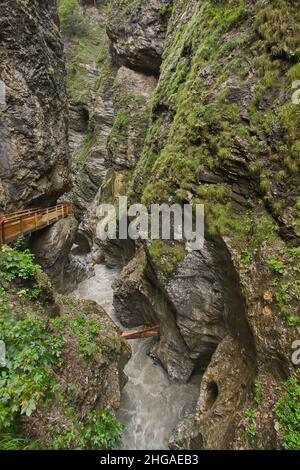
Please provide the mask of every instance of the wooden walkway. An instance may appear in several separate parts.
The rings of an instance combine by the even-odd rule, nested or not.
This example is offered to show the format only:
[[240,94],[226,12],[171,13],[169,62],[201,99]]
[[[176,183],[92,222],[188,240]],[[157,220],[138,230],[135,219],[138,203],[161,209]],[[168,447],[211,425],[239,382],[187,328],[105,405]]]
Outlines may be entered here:
[[0,245],[6,243],[10,243],[16,240],[20,235],[26,235],[53,224],[59,220],[68,216],[72,211],[72,205],[69,203],[62,203],[50,208],[42,209],[32,209],[13,213],[3,216],[5,217],[4,221],[0,225]]

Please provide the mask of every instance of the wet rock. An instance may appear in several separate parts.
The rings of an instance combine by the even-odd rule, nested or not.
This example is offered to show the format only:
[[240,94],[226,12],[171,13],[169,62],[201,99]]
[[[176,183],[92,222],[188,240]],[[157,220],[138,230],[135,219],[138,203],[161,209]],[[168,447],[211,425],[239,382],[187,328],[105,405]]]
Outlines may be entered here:
[[92,246],[92,241],[86,232],[79,230],[78,230],[74,241],[75,243],[78,247],[80,253],[82,254],[86,254],[91,252]]
[[167,297],[155,282],[153,273],[150,274],[146,255],[144,249],[140,248],[136,255],[127,265],[122,272],[120,276],[114,284],[114,305],[116,313],[121,323],[127,327],[134,327],[144,325],[160,325],[161,331],[160,341],[153,347],[151,353],[153,358],[165,368],[172,379],[182,382],[187,382],[193,372],[194,364],[189,355],[189,351],[185,343],[180,334],[178,327],[176,323],[175,312]]
[[136,72],[123,66],[118,70],[114,84],[114,95],[113,99],[114,105],[115,119],[113,127],[107,143],[108,151],[108,159],[107,163],[108,167],[113,167],[116,171],[123,170],[130,170],[134,168],[141,153],[148,126],[152,97],[158,80],[152,76]]
[[240,418],[240,410],[246,402],[255,372],[254,364],[249,363],[249,358],[248,354],[239,342],[227,336],[219,345],[201,382],[200,395],[194,419],[190,416],[183,426],[179,426],[175,431],[170,442],[171,449],[190,449],[194,450],[211,449],[229,449],[233,438],[235,426]]
[[[107,163],[106,165],[107,153],[106,142],[113,126],[114,114],[113,103],[110,96],[106,97],[98,96],[89,111],[92,116],[89,124],[93,130],[93,134],[91,141],[88,145],[84,144],[85,135],[81,141],[83,148],[76,148],[77,152],[82,152],[83,157],[83,162],[77,166],[75,162],[73,171],[74,173],[74,180],[73,199],[75,206],[75,213],[77,218],[82,218],[86,212],[87,208],[93,201],[106,176],[107,170]],[[111,84],[113,86],[113,78]]]
[[166,369],[171,377],[183,381],[188,380],[195,369],[207,365],[218,345],[229,332],[241,339],[251,348],[251,335],[245,315],[245,307],[240,291],[239,280],[228,251],[221,240],[206,240],[203,250],[186,253],[182,262],[178,263],[175,270],[167,275],[160,273],[142,247],[139,249],[134,257],[124,269],[114,285],[114,305],[119,319],[125,326],[154,325],[159,324],[161,329],[160,340],[151,351]]
[[170,301],[176,314],[176,322],[182,337],[192,354],[193,359],[200,364],[204,365],[208,363],[212,354],[228,330],[228,319],[231,315],[236,317],[244,315],[244,307],[239,288],[239,282],[228,252],[221,240],[206,240],[203,249],[186,254],[184,260],[180,262],[173,273],[165,278],[160,276],[160,282]]
[[155,325],[158,321],[157,316],[152,306],[151,300],[153,293],[153,288],[145,278],[145,272],[147,264],[146,258],[143,249],[132,261],[128,263],[113,286],[114,290],[114,306],[117,316],[122,324],[127,327],[132,327],[144,325]]
[[0,76],[6,87],[6,104],[0,104],[1,121],[0,128],[0,210],[11,211],[36,206],[49,206],[69,188],[70,178],[68,166],[69,153],[67,135],[68,106],[65,85],[65,66],[63,48],[58,27],[58,19],[55,0],[50,0],[46,2],[25,0],[21,2],[0,2],[1,17],[0,21],[1,39],[0,64]]
[[78,224],[73,216],[70,216],[59,221],[50,227],[33,235],[31,242],[31,248],[38,262],[49,276],[53,283],[59,290],[63,291],[65,287],[64,282],[64,272],[69,260],[69,254],[75,238]]
[[78,152],[80,148],[84,141],[85,136],[88,130],[89,114],[87,105],[83,104],[78,104],[70,103],[69,112],[69,144],[71,155],[75,156],[76,152]]
[[130,1],[123,2],[123,5],[118,5],[118,15],[113,14],[107,28],[107,32],[112,44],[113,54],[118,64],[152,74],[157,74],[161,65],[163,46],[166,30],[166,14],[171,2],[168,0],[152,0],[148,2],[138,2],[138,5],[134,8]]
[[79,283],[94,276],[95,274],[92,264],[92,260],[90,256],[85,256],[81,254],[74,254],[72,250],[68,257],[67,261],[64,268],[63,275],[63,292],[67,293],[72,292],[76,288]]
[[194,412],[190,411],[192,412],[186,414],[183,419],[180,420],[175,427],[172,433],[172,435],[169,441],[169,449],[176,450],[181,450],[185,448],[186,442],[186,436],[190,435],[194,427]]

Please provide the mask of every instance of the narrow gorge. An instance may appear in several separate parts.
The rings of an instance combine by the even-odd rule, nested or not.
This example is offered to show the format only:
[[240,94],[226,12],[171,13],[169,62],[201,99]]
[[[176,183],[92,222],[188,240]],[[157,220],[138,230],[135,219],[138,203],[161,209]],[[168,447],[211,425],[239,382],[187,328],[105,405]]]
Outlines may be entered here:
[[[0,0],[0,230],[0,449],[139,450],[299,450],[300,358],[300,0]],[[175,236],[153,240],[121,237],[122,213],[118,201],[127,196],[128,205],[150,209],[155,205],[204,206],[204,245],[195,251]],[[68,203],[73,211],[38,229],[26,231],[20,221],[20,238],[5,243],[5,227],[11,214],[40,209],[56,208]],[[99,231],[103,206],[117,212],[117,236],[104,240]],[[159,336],[126,341],[124,332],[158,327]]]

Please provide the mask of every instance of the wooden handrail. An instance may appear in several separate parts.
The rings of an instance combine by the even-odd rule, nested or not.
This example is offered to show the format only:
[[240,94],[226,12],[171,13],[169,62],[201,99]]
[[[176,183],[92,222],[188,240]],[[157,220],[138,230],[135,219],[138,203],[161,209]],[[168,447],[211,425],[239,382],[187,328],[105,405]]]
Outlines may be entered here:
[[57,209],[69,206],[71,207],[73,206],[69,203],[62,203],[55,206],[53,206],[49,208],[31,209],[24,211],[17,212],[11,213],[5,216],[6,221],[14,219],[18,219],[22,216],[30,216],[33,214],[43,214],[49,212],[56,212]]
[[34,232],[52,224],[68,216],[72,211],[72,203],[61,203],[57,205],[47,208],[29,209],[24,211],[16,212],[6,215],[4,220],[0,225],[0,245],[4,243],[10,243],[16,240],[21,235],[26,235]]

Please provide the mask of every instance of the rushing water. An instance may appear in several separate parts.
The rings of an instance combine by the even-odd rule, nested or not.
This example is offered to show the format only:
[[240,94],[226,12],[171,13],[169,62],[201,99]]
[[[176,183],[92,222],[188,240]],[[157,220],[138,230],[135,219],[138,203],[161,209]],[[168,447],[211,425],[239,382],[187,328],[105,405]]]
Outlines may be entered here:
[[[196,400],[199,393],[199,384],[198,379],[186,385],[172,383],[162,368],[154,363],[147,354],[154,339],[148,339],[130,341],[133,354],[125,369],[128,381],[122,392],[121,406],[117,417],[125,426],[123,441],[125,449],[136,450],[152,450],[167,449],[170,436],[174,427],[181,417],[186,405]],[[113,300],[112,282],[118,274],[118,270],[112,270],[103,265],[96,265],[95,270],[95,276],[80,283],[73,294],[78,298],[93,300],[104,307],[113,320],[117,322],[112,304]]]

